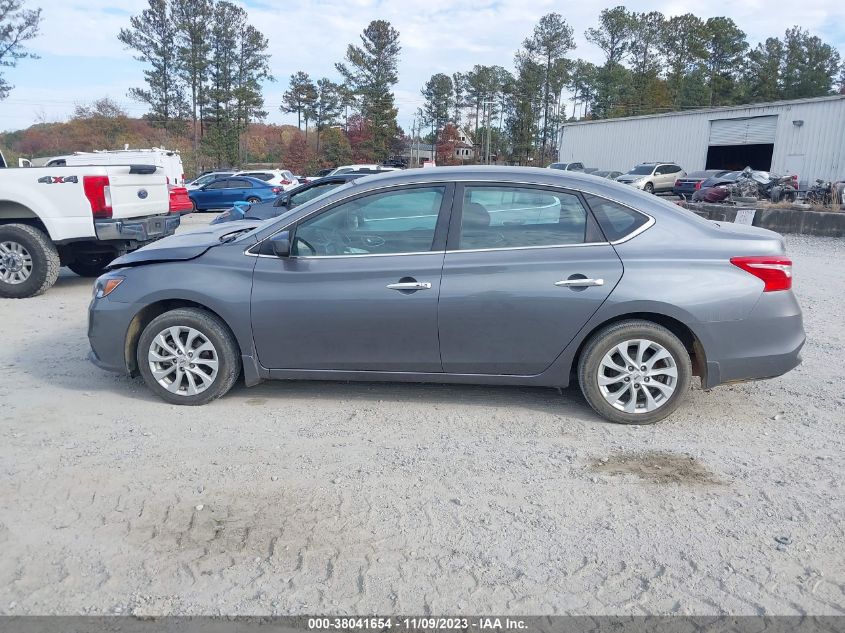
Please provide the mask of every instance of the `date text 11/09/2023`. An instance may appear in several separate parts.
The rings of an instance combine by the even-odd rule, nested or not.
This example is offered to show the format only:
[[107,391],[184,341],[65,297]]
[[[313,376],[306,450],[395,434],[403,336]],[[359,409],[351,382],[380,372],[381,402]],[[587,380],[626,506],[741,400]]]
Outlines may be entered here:
[[468,618],[462,617],[321,617],[308,619],[308,630],[371,630],[380,631],[388,629],[409,630],[468,630],[472,629],[496,631],[501,630],[523,630],[528,628],[526,622],[520,618],[478,617]]

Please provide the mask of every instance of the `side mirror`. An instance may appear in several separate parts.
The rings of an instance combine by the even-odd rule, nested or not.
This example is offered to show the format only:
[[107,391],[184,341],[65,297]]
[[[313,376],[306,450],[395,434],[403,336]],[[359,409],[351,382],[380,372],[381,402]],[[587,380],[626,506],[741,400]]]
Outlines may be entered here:
[[273,253],[278,257],[289,257],[291,253],[290,231],[284,231],[279,233],[270,239],[270,242]]
[[286,195],[282,195],[275,200],[274,207],[288,207],[290,202],[290,198]]

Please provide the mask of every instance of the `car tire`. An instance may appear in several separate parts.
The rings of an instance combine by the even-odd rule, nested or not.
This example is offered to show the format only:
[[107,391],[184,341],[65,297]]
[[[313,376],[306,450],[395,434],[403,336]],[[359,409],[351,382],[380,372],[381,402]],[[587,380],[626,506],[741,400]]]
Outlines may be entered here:
[[644,191],[647,193],[654,194],[654,185],[650,182],[649,182],[644,185]]
[[29,225],[13,223],[0,225],[0,297],[9,298],[26,298],[40,295],[54,285],[58,277],[60,265],[60,260],[57,249],[44,232],[37,228]]
[[137,366],[148,387],[160,397],[170,403],[182,405],[203,405],[226,394],[236,382],[241,370],[240,352],[236,341],[226,324],[218,317],[205,310],[196,308],[179,308],[165,313],[152,320],[145,328],[140,336],[136,352]]
[[254,197],[250,197],[245,200],[250,204],[257,204],[261,202],[260,198]]
[[66,266],[76,274],[82,277],[92,278],[100,276],[105,271],[107,266],[115,259],[115,255],[102,253],[88,255],[77,259]]
[[[585,399],[600,416],[612,422],[624,424],[651,424],[667,417],[679,407],[689,388],[692,372],[690,357],[683,343],[667,328],[647,320],[627,320],[604,327],[589,338],[580,356],[577,370],[579,383]],[[642,364],[622,366],[623,357],[619,349],[627,351],[627,358],[635,363],[638,358]],[[613,367],[620,367],[625,371],[618,371]]]

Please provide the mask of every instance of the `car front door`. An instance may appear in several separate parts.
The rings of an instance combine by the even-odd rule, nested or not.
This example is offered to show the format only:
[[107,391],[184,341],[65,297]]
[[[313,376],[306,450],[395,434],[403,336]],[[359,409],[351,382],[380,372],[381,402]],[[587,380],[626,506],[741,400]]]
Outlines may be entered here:
[[254,273],[251,314],[254,340],[261,365],[271,369],[338,370],[404,372],[442,372],[437,331],[437,306],[453,185],[401,186],[348,198],[302,220],[291,231],[291,252],[290,257],[258,256]]
[[228,185],[228,181],[225,178],[212,181],[198,189],[191,191],[189,195],[195,201],[197,208],[202,209],[216,208],[220,206],[221,198],[225,189]]
[[622,265],[612,246],[607,243],[579,194],[561,189],[523,185],[466,185],[457,187],[442,277],[438,317],[443,372],[469,374],[537,375],[549,367],[612,291],[622,274]]

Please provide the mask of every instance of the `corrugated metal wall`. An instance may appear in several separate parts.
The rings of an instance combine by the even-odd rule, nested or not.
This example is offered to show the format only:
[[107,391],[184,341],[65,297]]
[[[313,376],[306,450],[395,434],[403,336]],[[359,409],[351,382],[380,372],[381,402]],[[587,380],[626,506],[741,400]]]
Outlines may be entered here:
[[[560,162],[579,161],[590,167],[626,171],[636,164],[651,161],[675,161],[688,172],[705,168],[712,120],[777,115],[772,171],[783,173],[799,173],[802,181],[812,183],[813,179],[845,180],[845,97],[827,99],[800,101],[717,110],[707,110],[665,115],[568,124],[562,129],[560,147]],[[795,126],[792,121],[804,121],[802,126]]]

